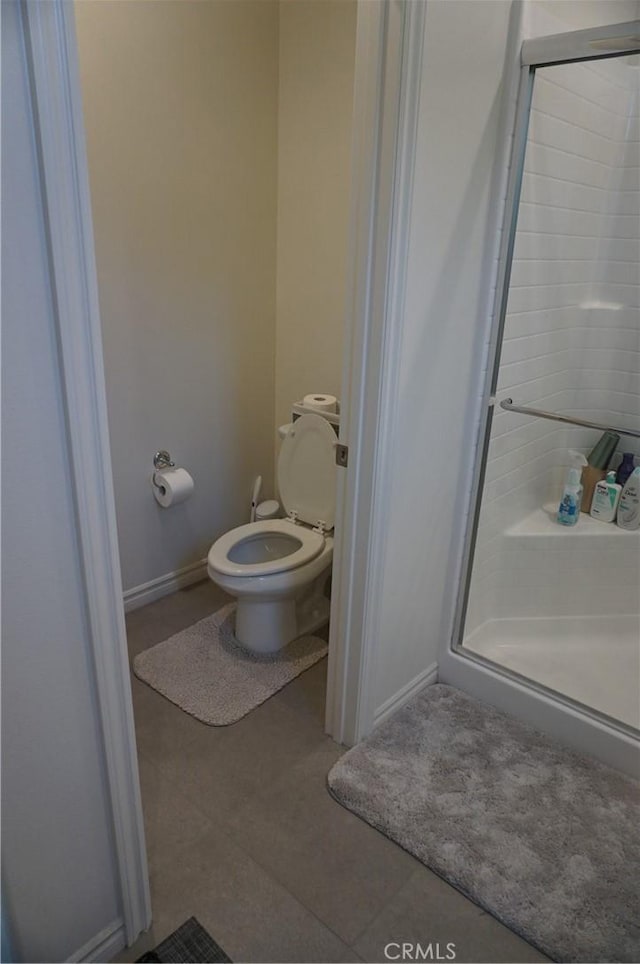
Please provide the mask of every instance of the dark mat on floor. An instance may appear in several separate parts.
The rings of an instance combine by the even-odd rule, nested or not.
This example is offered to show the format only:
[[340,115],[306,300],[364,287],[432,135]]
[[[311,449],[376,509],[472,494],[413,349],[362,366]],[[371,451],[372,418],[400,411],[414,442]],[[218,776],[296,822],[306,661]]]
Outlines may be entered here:
[[136,962],[163,962],[163,964],[211,964],[218,964],[218,962],[227,962],[231,960],[200,924],[195,917],[191,917],[153,950],[138,958]]
[[423,691],[335,764],[328,777],[330,792],[342,804],[395,841],[455,887],[554,960],[566,962],[640,962],[640,940],[638,882],[640,878],[640,787],[633,779],[566,748],[531,727],[448,686],[436,683]]

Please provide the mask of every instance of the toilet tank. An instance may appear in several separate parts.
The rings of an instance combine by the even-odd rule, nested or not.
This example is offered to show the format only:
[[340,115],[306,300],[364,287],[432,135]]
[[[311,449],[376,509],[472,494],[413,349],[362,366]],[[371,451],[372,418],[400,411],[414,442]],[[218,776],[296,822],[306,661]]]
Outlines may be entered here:
[[295,422],[301,415],[308,414],[316,414],[327,420],[332,426],[336,435],[339,435],[340,419],[340,403],[338,399],[335,413],[319,410],[304,404],[304,399],[292,404],[292,422]]

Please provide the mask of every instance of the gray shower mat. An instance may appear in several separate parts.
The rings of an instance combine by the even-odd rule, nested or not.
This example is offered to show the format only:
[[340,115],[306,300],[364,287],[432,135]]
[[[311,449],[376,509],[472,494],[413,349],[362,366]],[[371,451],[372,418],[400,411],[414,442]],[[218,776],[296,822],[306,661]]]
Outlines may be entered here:
[[639,896],[640,866],[640,787],[633,779],[555,743],[540,732],[448,686],[436,683],[422,692],[334,765],[328,777],[330,791],[339,802],[402,846],[430,868],[555,961],[574,962],[640,962]]
[[327,642],[319,637],[303,636],[293,641],[277,654],[266,656],[252,655],[238,643],[233,634],[233,616],[236,604],[228,604],[213,615],[209,616],[138,655],[133,665],[135,675],[185,711],[208,725],[223,726],[236,722],[326,655],[328,650]]

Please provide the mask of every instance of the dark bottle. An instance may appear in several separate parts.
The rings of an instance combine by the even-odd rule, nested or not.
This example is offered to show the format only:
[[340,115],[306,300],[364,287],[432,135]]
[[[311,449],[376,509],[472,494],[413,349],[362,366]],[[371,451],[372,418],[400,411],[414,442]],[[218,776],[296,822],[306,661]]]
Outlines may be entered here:
[[616,482],[623,487],[634,470],[634,453],[629,452],[623,454],[623,458],[616,472]]

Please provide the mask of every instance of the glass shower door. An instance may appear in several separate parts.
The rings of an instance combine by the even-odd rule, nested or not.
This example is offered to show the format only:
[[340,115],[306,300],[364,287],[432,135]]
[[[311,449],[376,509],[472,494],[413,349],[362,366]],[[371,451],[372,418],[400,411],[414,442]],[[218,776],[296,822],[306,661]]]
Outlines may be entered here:
[[[640,354],[639,119],[640,75],[637,55],[536,67],[507,299],[502,321],[495,399],[485,446],[472,558],[468,572],[465,617],[457,645],[475,658],[488,661],[628,727],[640,726],[640,530],[630,531],[590,515],[593,482],[621,465],[640,465]],[[559,525],[557,514],[569,468],[585,459],[593,463],[583,472],[584,498],[575,526]]]

